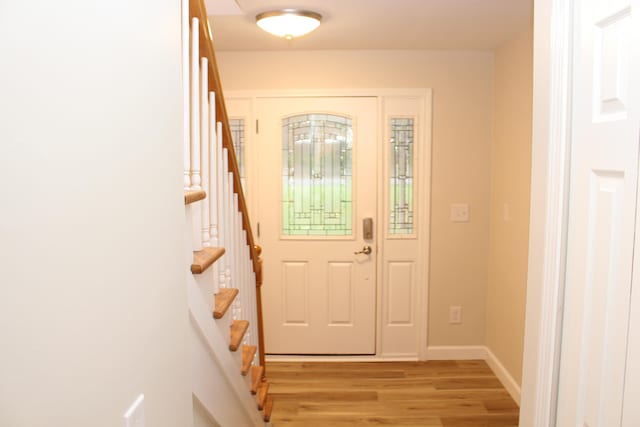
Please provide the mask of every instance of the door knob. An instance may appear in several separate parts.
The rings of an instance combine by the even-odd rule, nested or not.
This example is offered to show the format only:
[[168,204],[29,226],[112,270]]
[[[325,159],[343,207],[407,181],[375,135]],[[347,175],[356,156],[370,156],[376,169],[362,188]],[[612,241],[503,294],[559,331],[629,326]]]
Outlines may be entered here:
[[372,250],[371,246],[367,245],[365,245],[362,250],[353,253],[356,254],[364,254],[368,255],[371,254]]

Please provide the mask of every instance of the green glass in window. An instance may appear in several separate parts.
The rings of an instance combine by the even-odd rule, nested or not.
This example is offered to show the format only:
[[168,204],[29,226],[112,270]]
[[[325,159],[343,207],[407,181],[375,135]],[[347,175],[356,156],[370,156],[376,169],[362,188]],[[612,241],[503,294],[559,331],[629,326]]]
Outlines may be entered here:
[[352,236],[352,152],[353,138],[352,121],[349,117],[327,114],[303,114],[282,119],[282,236]]
[[413,234],[414,230],[413,217],[414,210],[413,175],[414,140],[415,128],[413,118],[392,118],[390,122],[389,169],[389,234]]

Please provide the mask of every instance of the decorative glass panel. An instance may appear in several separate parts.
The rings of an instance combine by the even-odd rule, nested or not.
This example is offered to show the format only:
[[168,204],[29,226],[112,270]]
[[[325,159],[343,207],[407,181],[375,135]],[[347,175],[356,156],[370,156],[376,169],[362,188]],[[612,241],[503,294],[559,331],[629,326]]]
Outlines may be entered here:
[[287,236],[352,236],[352,149],[353,139],[352,120],[346,117],[327,114],[305,114],[282,119],[282,189],[283,195],[282,218],[282,235]]
[[233,144],[240,175],[243,191],[246,197],[245,170],[245,123],[244,119],[241,118],[237,119],[230,119],[229,121]]
[[413,118],[392,118],[390,125],[390,138],[389,201],[389,234],[413,234],[413,215],[414,211],[413,188],[413,168],[414,136],[415,130]]

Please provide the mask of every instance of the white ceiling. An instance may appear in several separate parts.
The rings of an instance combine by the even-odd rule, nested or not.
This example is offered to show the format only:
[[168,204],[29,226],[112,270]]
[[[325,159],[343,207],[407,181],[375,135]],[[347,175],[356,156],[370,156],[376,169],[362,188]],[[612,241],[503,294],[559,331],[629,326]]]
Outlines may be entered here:
[[[526,29],[531,25],[533,0],[275,0],[206,0],[214,37],[214,42],[217,50],[269,50],[368,49],[494,49],[515,34]],[[312,10],[323,15],[322,25],[313,33],[291,41],[277,38],[264,32],[255,25],[255,15],[261,12],[282,8],[294,8]]]

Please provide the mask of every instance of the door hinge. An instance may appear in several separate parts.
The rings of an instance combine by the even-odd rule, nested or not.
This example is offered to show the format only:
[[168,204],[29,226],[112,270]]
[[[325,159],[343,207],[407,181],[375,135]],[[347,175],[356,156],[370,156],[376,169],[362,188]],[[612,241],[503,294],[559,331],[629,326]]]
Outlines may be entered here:
[[257,235],[258,239],[260,236],[260,224],[261,223],[257,222],[257,228],[256,226]]
[[256,120],[255,127],[255,131],[257,135],[259,132],[259,122],[257,118]]

